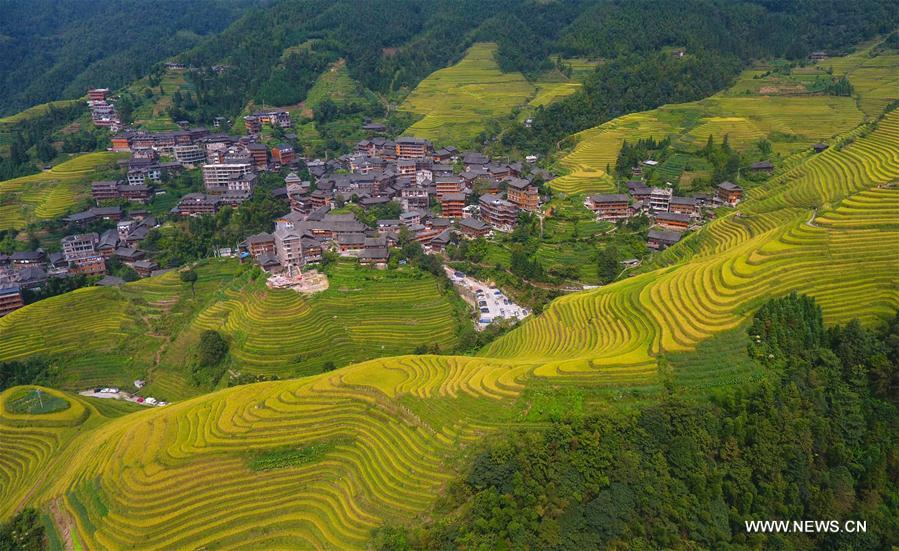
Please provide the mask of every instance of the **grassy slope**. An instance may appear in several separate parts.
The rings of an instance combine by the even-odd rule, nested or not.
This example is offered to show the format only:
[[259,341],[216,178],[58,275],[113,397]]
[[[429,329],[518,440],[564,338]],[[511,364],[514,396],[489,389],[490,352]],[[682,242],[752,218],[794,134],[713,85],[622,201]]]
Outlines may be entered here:
[[60,387],[75,390],[96,385],[129,387],[134,379],[143,378],[151,381],[143,393],[169,400],[186,398],[203,392],[190,384],[188,366],[202,329],[216,329],[226,334],[231,344],[232,363],[227,368],[242,372],[287,377],[317,373],[328,360],[339,366],[375,357],[411,352],[416,346],[437,344],[446,351],[456,345],[456,324],[453,305],[439,292],[435,279],[409,267],[395,272],[359,268],[354,262],[341,262],[331,270],[330,289],[307,299],[289,290],[269,290],[260,281],[252,282],[233,260],[202,263],[194,296],[174,272],[117,288],[87,288],[36,303],[0,319],[0,361],[42,354],[60,357]]
[[[168,114],[168,110],[172,103],[172,95],[177,91],[184,92],[189,91],[193,94],[193,86],[187,83],[183,70],[166,70],[158,86],[151,87],[148,78],[142,78],[131,85],[126,89],[142,101],[140,105],[134,112],[132,116],[135,125],[151,131],[159,131],[180,130]],[[149,87],[153,93],[149,98],[145,96],[144,92]]]
[[82,200],[90,196],[90,181],[106,171],[115,168],[115,161],[127,157],[127,154],[103,152],[96,152],[76,156],[55,166],[50,170],[31,175],[0,182],[0,230],[18,229],[34,221],[60,217],[68,212]]
[[399,109],[425,116],[407,129],[406,134],[430,139],[442,144],[467,143],[480,132],[484,130],[486,120],[509,114],[513,108],[527,102],[534,92],[534,86],[519,73],[502,73],[493,56],[497,45],[489,43],[479,43],[472,46],[461,61],[455,65],[435,72],[421,82],[401,105]]
[[[7,497],[47,507],[59,497],[79,540],[89,547],[119,548],[137,546],[152,548],[255,546],[363,547],[370,529],[384,521],[408,522],[427,509],[459,465],[459,449],[505,427],[584,407],[582,398],[619,401],[626,391],[636,398],[659,383],[656,358],[664,354],[675,371],[675,383],[698,389],[756,376],[745,362],[722,371],[704,355],[730,358],[741,346],[739,328],[763,300],[795,289],[817,297],[830,323],[858,316],[868,324],[899,307],[898,279],[899,190],[876,188],[899,177],[895,144],[899,136],[899,112],[892,112],[874,130],[856,129],[851,145],[796,159],[767,183],[755,188],[736,215],[723,216],[665,255],[670,265],[593,291],[569,295],[473,357],[407,356],[374,360],[310,378],[239,387],[114,420],[80,434],[66,450],[41,448],[54,439],[33,434],[29,426],[11,427],[8,440],[15,443],[9,464],[25,465]],[[312,446],[325,451],[313,461],[258,472],[251,468],[253,458],[291,448],[306,450]],[[807,224],[813,204],[822,208],[814,225]],[[0,411],[4,424],[11,424],[10,415]]]
[[732,146],[742,149],[763,138],[770,140],[776,153],[787,156],[818,141],[827,140],[858,125],[865,118],[880,113],[894,95],[897,84],[896,68],[899,64],[899,55],[882,55],[872,58],[867,55],[874,44],[869,44],[850,56],[828,60],[821,63],[821,68],[832,68],[834,75],[847,75],[855,88],[858,98],[827,96],[790,96],[764,95],[758,92],[767,81],[752,78],[761,72],[757,70],[746,70],[731,88],[710,98],[685,104],[667,105],[651,111],[631,114],[577,134],[578,144],[560,162],[569,173],[553,182],[554,189],[570,193],[609,192],[613,190],[614,182],[606,173],[606,166],[614,167],[621,144],[626,139],[633,141],[639,138],[672,136],[676,146],[689,150],[702,147],[710,134],[719,142],[726,133]]
[[54,101],[33,106],[18,113],[5,117],[0,118],[0,125],[15,124],[41,115],[49,111],[51,107],[60,108],[67,107],[85,101],[82,99],[74,99],[70,100],[62,100]]

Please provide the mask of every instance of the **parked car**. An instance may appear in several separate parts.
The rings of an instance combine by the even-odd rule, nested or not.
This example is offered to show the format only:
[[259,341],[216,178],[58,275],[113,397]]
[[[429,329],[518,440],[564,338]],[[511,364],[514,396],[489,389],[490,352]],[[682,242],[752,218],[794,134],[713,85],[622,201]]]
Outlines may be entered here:
[[489,309],[487,308],[482,308],[480,309],[481,313],[489,313]]

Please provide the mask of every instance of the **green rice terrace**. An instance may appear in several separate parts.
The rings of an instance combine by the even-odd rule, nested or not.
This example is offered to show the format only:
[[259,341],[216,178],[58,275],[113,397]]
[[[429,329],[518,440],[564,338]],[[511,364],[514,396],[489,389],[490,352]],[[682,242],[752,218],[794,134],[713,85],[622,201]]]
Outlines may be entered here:
[[[720,96],[701,102],[622,117],[592,132],[598,141],[613,130],[621,139],[664,130],[689,143],[692,128],[744,128],[736,143],[785,127],[804,142],[831,137],[823,154],[794,154],[739,205],[664,253],[637,275],[593,290],[566,295],[472,356],[401,355],[419,342],[452,346],[454,311],[430,280],[412,272],[393,276],[341,264],[334,268],[329,291],[309,298],[268,291],[229,262],[201,264],[195,298],[174,273],[113,289],[85,289],[25,307],[0,321],[0,359],[47,352],[68,358],[61,371],[69,389],[127,372],[127,378],[149,372],[150,390],[176,403],[119,416],[79,397],[47,389],[70,406],[50,413],[16,413],[7,405],[23,396],[16,387],[0,394],[0,429],[6,452],[0,459],[0,518],[27,502],[52,517],[53,537],[77,548],[364,548],[373,529],[387,522],[411,524],[420,519],[465,465],[464,450],[501,429],[542,423],[560,411],[606,405],[608,400],[648,398],[661,387],[661,358],[688,392],[754,378],[757,368],[744,359],[746,321],[765,300],[796,290],[816,298],[829,324],[857,318],[871,325],[899,309],[899,188],[899,110],[875,115],[863,110],[888,103],[890,93],[866,82],[869,69],[857,69],[857,94],[885,95],[875,103],[834,97],[776,98]],[[255,373],[305,374],[316,372],[325,357],[348,366],[303,378],[239,386],[189,398],[183,367],[193,338],[209,326],[219,328],[234,344],[233,367]],[[568,181],[573,190],[602,189],[606,150],[585,151],[586,138],[574,151],[591,175]],[[315,331],[335,336],[322,345]],[[712,359],[727,356],[727,370]],[[747,119],[744,127],[723,119]]]

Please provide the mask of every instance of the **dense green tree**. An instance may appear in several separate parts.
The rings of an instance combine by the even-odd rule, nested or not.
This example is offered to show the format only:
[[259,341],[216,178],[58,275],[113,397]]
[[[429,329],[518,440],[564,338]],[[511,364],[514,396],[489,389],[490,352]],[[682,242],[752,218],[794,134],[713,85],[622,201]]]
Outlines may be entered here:
[[48,548],[48,544],[43,525],[36,510],[32,508],[25,508],[8,521],[0,525],[0,551],[41,551]]
[[195,296],[195,285],[198,278],[197,273],[191,269],[187,269],[189,270],[184,270],[179,273],[180,280],[185,283],[189,283],[192,291],[192,295]]
[[621,271],[621,268],[618,249],[613,245],[608,245],[597,254],[597,269],[599,278],[601,283],[605,284],[615,280]]
[[201,335],[198,350],[198,360],[200,365],[204,367],[212,367],[218,365],[228,353],[228,343],[217,330],[205,330]]

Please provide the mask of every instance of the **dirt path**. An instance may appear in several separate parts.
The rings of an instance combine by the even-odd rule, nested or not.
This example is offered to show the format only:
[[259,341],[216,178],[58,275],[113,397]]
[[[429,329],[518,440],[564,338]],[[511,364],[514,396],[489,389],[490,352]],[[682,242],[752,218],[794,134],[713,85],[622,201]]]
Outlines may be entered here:
[[52,520],[63,540],[64,548],[66,551],[70,551],[74,549],[72,534],[74,524],[72,519],[60,502],[62,498],[60,497],[51,502],[49,508]]
[[814,223],[817,213],[817,208],[815,208],[810,218],[806,223],[808,226],[813,227],[817,227],[815,223]]

